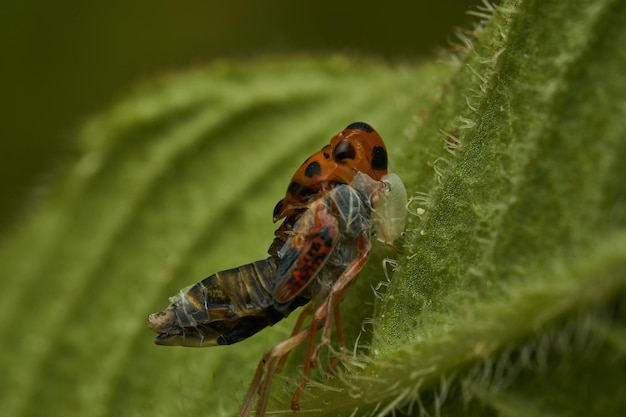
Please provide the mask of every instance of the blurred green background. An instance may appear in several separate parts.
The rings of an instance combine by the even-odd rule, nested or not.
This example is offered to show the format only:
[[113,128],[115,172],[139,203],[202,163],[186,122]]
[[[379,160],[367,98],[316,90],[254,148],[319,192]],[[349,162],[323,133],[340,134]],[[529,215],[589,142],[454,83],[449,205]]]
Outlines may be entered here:
[[4,230],[36,201],[40,193],[78,149],[75,134],[77,128],[87,117],[107,107],[134,85],[144,80],[195,67],[220,58],[252,59],[260,55],[317,54],[339,53],[377,58],[391,62],[402,62],[432,55],[452,40],[454,28],[467,25],[471,18],[466,14],[479,0],[381,2],[377,1],[321,1],[309,3],[282,0],[260,1],[178,1],[88,2],[71,0],[53,2],[37,1],[3,2],[0,14],[0,89],[2,96],[0,135],[0,232]]

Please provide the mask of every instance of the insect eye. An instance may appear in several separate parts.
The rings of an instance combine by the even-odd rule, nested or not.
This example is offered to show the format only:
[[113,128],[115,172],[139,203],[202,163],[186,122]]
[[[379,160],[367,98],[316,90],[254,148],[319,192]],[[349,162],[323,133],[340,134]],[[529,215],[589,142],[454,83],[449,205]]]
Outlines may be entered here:
[[341,161],[345,159],[354,159],[356,155],[356,151],[352,144],[349,140],[346,139],[339,142],[333,151],[333,158],[337,161]]

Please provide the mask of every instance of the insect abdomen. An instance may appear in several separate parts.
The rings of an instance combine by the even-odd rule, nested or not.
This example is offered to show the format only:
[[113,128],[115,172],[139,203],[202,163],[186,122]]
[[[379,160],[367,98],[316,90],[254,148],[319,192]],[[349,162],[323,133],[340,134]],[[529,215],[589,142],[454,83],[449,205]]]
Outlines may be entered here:
[[155,343],[162,345],[201,346],[210,346],[231,344],[244,339],[266,327],[279,321],[296,308],[306,301],[298,299],[294,304],[277,310],[274,305],[271,287],[277,268],[275,257],[269,258],[239,267],[219,272],[208,277],[194,285],[183,290],[177,295],[170,298],[171,305],[164,311],[149,316],[149,326],[158,333]]

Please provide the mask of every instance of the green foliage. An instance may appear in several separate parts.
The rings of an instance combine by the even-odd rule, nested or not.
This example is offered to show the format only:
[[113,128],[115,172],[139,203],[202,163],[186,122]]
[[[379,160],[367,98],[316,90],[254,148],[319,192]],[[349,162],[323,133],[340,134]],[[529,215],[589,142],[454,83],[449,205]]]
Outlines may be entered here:
[[[30,218],[5,237],[0,252],[0,328],[2,332],[0,392],[3,414],[14,416],[111,416],[234,415],[262,352],[289,334],[289,323],[283,323],[235,346],[204,349],[154,347],[145,316],[167,306],[167,296],[215,271],[262,258],[272,236],[271,211],[300,162],[351,121],[364,120],[376,127],[387,143],[395,167],[414,197],[408,209],[413,213],[393,277],[388,282],[380,261],[391,254],[380,248],[342,305],[349,339],[370,347],[344,362],[349,371],[329,380],[321,374],[303,396],[301,416],[385,415],[400,411],[413,415],[613,415],[626,408],[622,392],[626,386],[626,227],[626,96],[626,1],[602,0],[591,2],[506,1],[499,9],[476,9],[491,20],[462,37],[462,49],[447,62],[390,67],[375,63],[336,58],[272,60],[248,64],[220,63],[207,69],[147,84],[107,113],[87,124],[82,133],[83,151]],[[301,359],[296,356],[286,371],[288,386],[278,377],[270,406],[273,411],[286,410]]]

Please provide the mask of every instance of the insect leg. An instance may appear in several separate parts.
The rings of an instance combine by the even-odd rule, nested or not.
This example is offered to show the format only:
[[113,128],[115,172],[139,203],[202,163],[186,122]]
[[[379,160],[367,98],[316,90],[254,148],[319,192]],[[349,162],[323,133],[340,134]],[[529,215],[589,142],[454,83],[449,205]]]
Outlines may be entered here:
[[277,372],[277,364],[308,337],[310,328],[306,328],[299,333],[280,343],[264,354],[263,358],[259,363],[251,385],[247,393],[237,417],[247,417],[252,409],[258,393],[258,399],[255,416],[262,417],[264,414],[268,399],[272,380]]
[[[300,332],[301,329],[307,316],[311,315],[313,312],[313,307],[312,303],[308,303],[305,307],[300,314],[292,331],[291,337],[293,337]],[[276,367],[275,373],[278,374],[281,372],[284,365],[288,357],[288,353],[281,358]]]
[[306,386],[308,384],[311,368],[315,363],[309,359],[313,351],[315,344],[315,338],[322,316],[318,321],[315,318],[320,310],[323,312],[322,308],[326,303],[326,299],[323,304],[317,309],[308,331],[308,341],[305,356],[305,360],[302,378],[298,387],[292,398],[291,405],[291,409],[294,411],[300,411],[299,398],[302,391]]
[[[328,297],[327,311],[325,315],[326,319],[323,329],[322,338],[321,342],[316,348],[311,359],[313,361],[317,360],[322,347],[330,344],[331,326],[331,312],[338,309],[339,304],[349,286],[354,280],[365,265],[369,257],[369,240],[361,236],[358,241],[359,244],[360,254],[348,267],[333,286]],[[342,324],[335,322],[337,328]],[[341,332],[341,336],[343,339],[343,329],[337,333]]]
[[[333,313],[338,345],[342,354],[346,352],[345,343],[345,338],[342,324],[340,314],[340,310],[337,304],[333,310]],[[334,356],[331,360],[327,370],[330,373],[332,373],[339,362],[339,356]]]
[[[357,239],[358,243],[360,255],[354,259],[334,284],[327,298],[320,305],[317,309],[311,322],[310,328],[309,341],[306,354],[302,380],[292,398],[291,405],[292,410],[296,411],[299,410],[299,399],[304,389],[308,383],[311,366],[317,359],[322,347],[329,345],[332,328],[332,313],[338,305],[345,292],[367,262],[369,255],[369,241],[365,236],[361,236]],[[313,350],[315,335],[315,331],[318,327],[318,324],[324,319],[322,339],[316,348]]]
[[342,322],[341,321],[340,312],[338,304],[337,304],[334,309],[333,311],[334,315],[335,327],[337,336],[337,340],[339,344],[341,350],[344,351],[345,349],[345,338],[343,330]]

